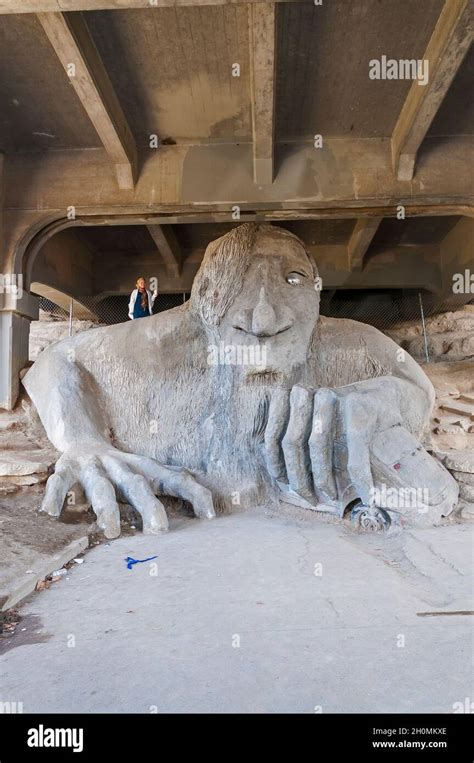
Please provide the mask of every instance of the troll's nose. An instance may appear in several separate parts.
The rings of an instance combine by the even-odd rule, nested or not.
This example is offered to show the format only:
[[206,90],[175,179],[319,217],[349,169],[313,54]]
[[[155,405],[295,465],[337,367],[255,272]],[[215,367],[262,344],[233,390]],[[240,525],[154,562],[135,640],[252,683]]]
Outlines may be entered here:
[[266,297],[265,287],[262,286],[260,290],[257,304],[253,309],[241,311],[236,317],[233,326],[249,334],[259,337],[269,337],[280,333],[291,327],[294,320],[290,310],[283,306],[279,307],[275,309]]
[[262,286],[259,293],[259,298],[257,304],[254,309],[252,314],[251,333],[257,336],[271,336],[278,332],[277,316],[274,309],[266,297],[265,288]]

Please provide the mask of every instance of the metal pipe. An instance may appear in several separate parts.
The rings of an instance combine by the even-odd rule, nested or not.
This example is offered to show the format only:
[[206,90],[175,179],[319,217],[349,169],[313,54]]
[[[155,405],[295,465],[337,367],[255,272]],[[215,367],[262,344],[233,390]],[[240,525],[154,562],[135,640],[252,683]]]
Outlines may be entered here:
[[72,330],[73,310],[73,301],[72,297],[70,301],[69,318],[69,337],[72,336]]
[[429,363],[430,361],[428,349],[427,337],[423,306],[422,301],[421,292],[419,292],[419,299],[421,316],[422,324],[424,339],[426,362]]

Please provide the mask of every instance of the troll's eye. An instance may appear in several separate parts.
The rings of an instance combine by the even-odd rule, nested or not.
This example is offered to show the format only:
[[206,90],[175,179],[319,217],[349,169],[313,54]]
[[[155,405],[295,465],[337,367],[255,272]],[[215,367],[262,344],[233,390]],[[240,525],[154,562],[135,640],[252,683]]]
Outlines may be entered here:
[[291,285],[300,285],[303,281],[305,277],[303,274],[296,272],[292,272],[288,274],[286,278],[287,282]]

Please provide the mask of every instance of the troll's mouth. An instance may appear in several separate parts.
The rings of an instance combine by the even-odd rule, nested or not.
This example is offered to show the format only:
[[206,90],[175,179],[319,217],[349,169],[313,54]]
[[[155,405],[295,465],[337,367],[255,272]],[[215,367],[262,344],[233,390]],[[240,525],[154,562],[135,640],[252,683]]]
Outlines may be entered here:
[[293,322],[292,322],[285,325],[281,328],[273,332],[269,333],[261,332],[263,333],[255,333],[245,328],[238,324],[232,324],[232,328],[237,331],[248,335],[253,336],[260,340],[270,340],[275,337],[288,331],[293,326]]
[[273,384],[279,382],[282,378],[282,373],[274,369],[265,368],[261,370],[257,369],[253,369],[248,372],[245,377],[246,383],[250,383]]

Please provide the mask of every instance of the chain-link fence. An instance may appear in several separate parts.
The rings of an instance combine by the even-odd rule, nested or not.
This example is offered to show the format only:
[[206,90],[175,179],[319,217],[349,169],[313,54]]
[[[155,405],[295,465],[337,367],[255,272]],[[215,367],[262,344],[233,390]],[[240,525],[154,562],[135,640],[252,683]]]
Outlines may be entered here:
[[[129,320],[128,315],[129,295],[114,295],[105,297],[82,297],[76,300],[72,298],[67,309],[43,297],[39,298],[39,309],[53,321],[78,320],[84,319],[107,325],[117,324]],[[189,299],[189,293],[184,292],[180,293],[159,293],[153,305],[153,314],[167,310],[182,304]]]
[[[420,321],[422,311],[426,317],[453,309],[466,303],[466,298],[462,294],[457,302],[452,297],[449,302],[444,299],[429,292],[390,290],[336,290],[321,292],[321,315],[339,318],[349,318],[370,324],[384,331],[403,321]],[[114,295],[103,297],[82,297],[78,300],[71,300],[71,307],[66,309],[43,297],[39,297],[40,309],[48,314],[52,320],[69,320],[71,308],[73,320],[80,319],[85,312],[90,312],[88,319],[107,325],[128,321],[129,295]],[[170,309],[186,302],[191,294],[184,293],[159,293],[153,305],[153,314]]]
[[426,291],[412,290],[339,290],[334,292],[328,291],[323,291],[321,297],[321,314],[337,318],[348,318],[370,324],[382,331],[390,331],[397,324],[407,321],[422,321],[422,315],[427,318],[450,310],[454,310],[466,303],[466,296],[461,294],[459,298],[450,297],[449,301],[444,297]]
[[[400,328],[407,324],[419,334],[422,342],[416,353],[419,358],[427,360],[430,356],[436,356],[437,350],[426,335],[426,323],[428,319],[428,334],[433,317],[462,306],[467,300],[463,294],[457,300],[453,297],[448,301],[431,293],[414,290],[328,290],[321,293],[321,315],[339,318],[348,318],[369,324],[397,339]],[[114,295],[97,298],[86,297],[71,301],[69,310],[41,297],[40,301],[41,317],[42,321],[56,321],[69,322],[68,331],[65,325],[61,336],[88,329],[96,325],[110,325],[128,321],[129,295]],[[189,298],[189,293],[160,293],[153,304],[153,314],[170,309],[186,302]]]

